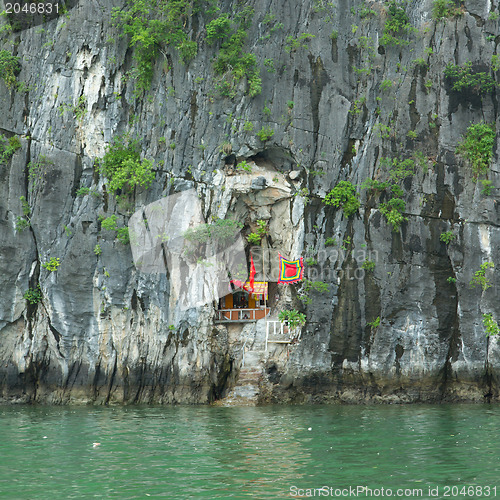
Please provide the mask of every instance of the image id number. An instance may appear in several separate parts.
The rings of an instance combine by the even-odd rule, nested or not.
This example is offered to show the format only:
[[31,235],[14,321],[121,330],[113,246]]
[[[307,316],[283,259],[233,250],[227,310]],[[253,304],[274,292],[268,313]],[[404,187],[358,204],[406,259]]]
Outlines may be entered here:
[[5,12],[8,14],[18,14],[22,13],[29,14],[50,14],[54,11],[58,14],[58,3],[27,3],[23,5],[19,3],[6,3],[5,6],[6,7]]

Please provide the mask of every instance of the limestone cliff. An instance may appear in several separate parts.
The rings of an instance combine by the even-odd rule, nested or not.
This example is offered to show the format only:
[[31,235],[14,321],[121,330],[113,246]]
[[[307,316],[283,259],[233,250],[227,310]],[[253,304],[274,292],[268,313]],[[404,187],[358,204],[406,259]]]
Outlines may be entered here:
[[[182,310],[176,300],[171,272],[149,273],[135,266],[129,243],[103,227],[103,219],[116,215],[116,229],[125,227],[136,210],[187,189],[196,189],[205,221],[232,217],[242,223],[244,236],[255,229],[257,220],[266,220],[269,231],[262,244],[292,258],[307,257],[306,283],[281,289],[282,304],[304,311],[307,317],[300,343],[289,350],[275,348],[263,361],[265,368],[259,391],[261,401],[385,401],[496,400],[499,396],[500,352],[495,337],[486,337],[483,315],[499,318],[497,267],[486,267],[478,287],[470,284],[483,263],[499,264],[499,208],[496,197],[500,183],[495,143],[493,158],[478,176],[466,154],[456,153],[471,124],[498,123],[498,1],[467,0],[440,13],[432,0],[401,3],[353,0],[264,0],[207,2],[180,19],[183,40],[151,47],[149,74],[138,66],[140,46],[112,22],[111,8],[127,4],[108,0],[71,1],[51,15],[30,18],[13,13],[2,18],[0,54],[17,57],[17,67],[0,58],[0,131],[2,138],[0,168],[0,397],[1,401],[207,403],[223,397],[238,381],[245,344],[262,337],[262,325],[216,325],[214,304]],[[117,199],[97,165],[114,139],[125,134],[139,139],[140,157],[154,161],[152,186],[137,186],[130,196]],[[240,58],[247,57],[241,74],[220,60],[226,30],[236,30],[238,21],[245,33]],[[324,199],[341,180],[353,184],[361,205],[350,214]],[[206,27],[222,14],[220,40]],[[470,77],[463,88],[454,84],[463,75]]]

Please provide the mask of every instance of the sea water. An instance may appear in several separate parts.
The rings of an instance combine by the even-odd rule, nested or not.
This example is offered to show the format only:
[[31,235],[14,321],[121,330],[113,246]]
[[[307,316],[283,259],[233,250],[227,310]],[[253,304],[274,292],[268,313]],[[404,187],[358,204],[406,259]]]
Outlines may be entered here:
[[207,407],[190,406],[86,407],[0,406],[0,499],[118,498],[123,499],[150,498],[178,499],[201,498],[263,499],[286,498],[500,498],[500,406],[481,405],[321,406]]

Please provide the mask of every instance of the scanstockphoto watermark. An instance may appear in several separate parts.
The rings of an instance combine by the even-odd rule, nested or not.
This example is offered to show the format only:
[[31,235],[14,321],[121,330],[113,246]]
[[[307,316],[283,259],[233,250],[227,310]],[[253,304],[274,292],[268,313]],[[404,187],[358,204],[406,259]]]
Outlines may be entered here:
[[497,486],[487,485],[463,485],[430,485],[423,488],[393,488],[360,486],[338,487],[324,486],[317,488],[302,488],[295,486],[290,486],[289,495],[293,498],[329,497],[336,498],[448,498],[480,498],[497,497]]
[[289,494],[293,498],[331,497],[332,498],[420,498],[424,498],[424,493],[428,494],[427,489],[419,488],[386,488],[384,487],[374,488],[358,485],[359,486],[339,487],[324,486],[319,488],[300,488],[296,486],[291,486]]

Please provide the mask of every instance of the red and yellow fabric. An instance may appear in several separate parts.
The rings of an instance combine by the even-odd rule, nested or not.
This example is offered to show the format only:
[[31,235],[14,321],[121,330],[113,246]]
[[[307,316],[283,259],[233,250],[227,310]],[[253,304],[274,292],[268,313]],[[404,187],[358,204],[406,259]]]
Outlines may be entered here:
[[255,299],[268,300],[268,282],[260,282],[254,281],[252,287],[253,291],[250,291],[251,285],[249,281],[243,282],[239,280],[234,280],[230,281],[237,287],[247,291],[252,294]]
[[249,283],[249,287],[244,289],[250,292],[254,293],[254,279],[256,272],[255,266],[254,263],[253,257],[250,253],[251,262],[250,271]]
[[253,290],[252,294],[254,298],[262,300],[267,300],[268,298],[268,282],[254,282]]
[[278,283],[282,283],[291,284],[301,281],[303,277],[304,266],[302,257],[297,260],[293,261],[288,260],[284,259],[280,254],[279,256],[279,274]]

